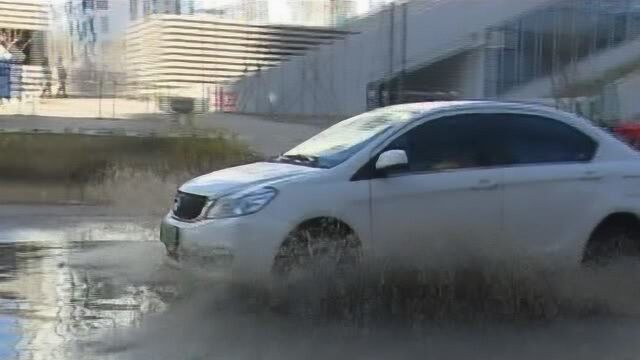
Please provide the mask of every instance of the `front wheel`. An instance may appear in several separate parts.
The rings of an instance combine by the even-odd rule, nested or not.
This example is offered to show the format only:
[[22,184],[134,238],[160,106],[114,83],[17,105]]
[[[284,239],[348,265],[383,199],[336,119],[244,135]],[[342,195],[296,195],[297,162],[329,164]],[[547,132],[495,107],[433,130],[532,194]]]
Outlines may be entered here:
[[584,264],[606,265],[625,260],[640,260],[640,229],[635,224],[619,223],[612,223],[598,228],[593,234],[586,247],[583,259]]
[[275,259],[273,271],[276,275],[290,279],[301,276],[329,272],[343,272],[353,268],[361,261],[361,244],[354,232],[346,225],[337,220],[331,219],[319,219],[304,224],[289,234],[283,243]]

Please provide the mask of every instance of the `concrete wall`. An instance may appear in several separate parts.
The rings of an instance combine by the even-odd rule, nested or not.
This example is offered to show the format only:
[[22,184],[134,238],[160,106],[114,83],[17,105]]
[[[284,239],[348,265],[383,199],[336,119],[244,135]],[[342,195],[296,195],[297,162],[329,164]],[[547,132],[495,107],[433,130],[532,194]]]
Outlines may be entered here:
[[465,81],[462,87],[462,95],[466,98],[479,98],[483,97],[484,93],[485,79],[484,74],[485,62],[484,49],[476,49],[469,53],[468,53],[465,59],[464,76]]
[[[238,95],[238,111],[266,113],[272,112],[294,114],[354,114],[366,110],[366,84],[397,73],[401,67],[400,55],[402,35],[402,6],[396,6],[394,10],[386,9],[375,15],[346,26],[347,30],[360,32],[331,45],[321,47],[304,57],[295,59],[274,69],[265,70],[241,81],[233,87]],[[486,29],[551,1],[548,0],[513,1],[509,0],[480,0],[418,1],[407,2],[407,67],[412,68],[437,61],[451,53],[458,53],[463,49],[473,49],[483,43]],[[477,79],[464,86],[467,92],[477,94],[480,87]],[[477,57],[471,64],[477,69],[483,67]]]
[[304,55],[309,49],[345,37],[348,33],[326,28],[259,25],[221,20],[209,15],[153,15],[133,24],[128,31],[126,41],[126,59],[128,80],[135,93],[146,95],[204,97],[216,85],[229,83],[252,72],[276,66],[292,57]]
[[485,53],[484,48],[480,47],[466,51],[407,74],[405,80],[403,87],[405,91],[432,92],[456,92],[460,97],[467,98],[479,98],[483,96],[484,88],[484,65]]
[[5,0],[0,3],[0,28],[17,29],[44,31],[48,29],[49,23],[49,16],[47,4],[43,1],[29,0]]

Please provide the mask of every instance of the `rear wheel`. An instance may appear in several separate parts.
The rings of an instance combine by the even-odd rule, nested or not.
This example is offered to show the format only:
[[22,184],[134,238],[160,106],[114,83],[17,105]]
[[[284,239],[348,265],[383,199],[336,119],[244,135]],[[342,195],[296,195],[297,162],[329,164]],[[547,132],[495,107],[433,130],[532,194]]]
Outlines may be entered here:
[[640,227],[637,221],[624,220],[612,222],[599,226],[592,235],[586,247],[583,259],[584,263],[592,265],[607,265],[616,262],[627,260],[640,260]]
[[322,218],[306,222],[289,234],[283,243],[275,259],[273,271],[276,275],[289,278],[321,272],[333,271],[342,272],[354,267],[361,261],[361,243],[351,228],[336,219],[326,219]]

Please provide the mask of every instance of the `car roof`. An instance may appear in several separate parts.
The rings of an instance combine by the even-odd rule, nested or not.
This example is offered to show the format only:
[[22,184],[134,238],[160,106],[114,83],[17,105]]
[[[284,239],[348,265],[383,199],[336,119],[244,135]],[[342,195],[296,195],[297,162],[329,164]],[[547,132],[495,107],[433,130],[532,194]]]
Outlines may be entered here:
[[485,109],[489,108],[497,110],[503,109],[506,110],[535,110],[546,113],[559,115],[562,114],[569,114],[560,110],[538,103],[510,101],[476,100],[457,100],[455,101],[439,101],[427,102],[409,103],[389,106],[383,109],[391,111],[404,111],[417,113],[416,116],[423,116],[441,110],[462,110]]
[[[410,122],[420,119],[425,116],[444,110],[460,111],[460,112],[480,110],[498,112],[503,111],[516,112],[521,111],[524,113],[536,114],[542,116],[548,116],[578,127],[592,136],[596,136],[601,145],[606,144],[606,152],[610,155],[625,158],[638,158],[638,153],[630,148],[621,141],[615,138],[601,129],[598,128],[588,120],[579,116],[539,103],[529,102],[505,101],[479,100],[467,100],[463,101],[442,101],[411,103],[395,105],[384,108],[388,111],[405,111],[415,113]],[[399,123],[395,126],[402,126]]]

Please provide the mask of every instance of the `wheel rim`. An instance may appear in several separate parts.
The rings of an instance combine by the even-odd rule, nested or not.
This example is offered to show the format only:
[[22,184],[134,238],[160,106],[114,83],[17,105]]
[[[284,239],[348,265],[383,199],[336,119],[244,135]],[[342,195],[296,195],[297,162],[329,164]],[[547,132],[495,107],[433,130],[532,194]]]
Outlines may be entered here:
[[351,234],[347,234],[342,236],[320,236],[314,231],[307,230],[298,233],[291,236],[281,250],[277,258],[276,265],[276,271],[281,275],[285,275],[290,276],[296,274],[302,274],[310,272],[325,271],[339,271],[345,268],[355,266],[359,262],[361,257],[359,244],[355,236]]
[[590,244],[585,256],[585,262],[605,265],[624,259],[631,259],[640,260],[640,249],[637,240],[632,234],[625,231],[620,231],[609,235],[603,241]]

